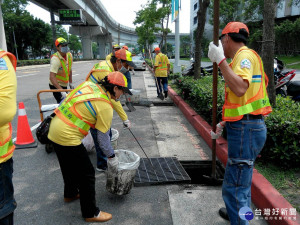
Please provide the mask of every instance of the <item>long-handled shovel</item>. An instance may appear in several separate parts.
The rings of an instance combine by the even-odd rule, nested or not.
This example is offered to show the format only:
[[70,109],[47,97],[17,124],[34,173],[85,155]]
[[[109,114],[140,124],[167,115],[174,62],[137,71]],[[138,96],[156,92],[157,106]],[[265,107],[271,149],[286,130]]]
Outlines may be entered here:
[[[161,100],[164,100],[164,96],[162,92],[161,92],[159,88],[160,86],[159,87],[160,83],[159,85],[158,81],[154,73],[154,77],[156,84],[157,88],[158,96]],[[150,50],[149,48],[149,53],[152,65],[152,69],[153,67],[153,62]]]
[[131,110],[131,112],[136,110],[133,105],[131,101],[131,98],[126,94],[125,93],[126,102],[125,103],[129,110],[130,112]]
[[157,172],[154,167],[151,161],[148,157],[146,153],[137,139],[129,127],[128,129],[138,144],[144,153],[147,159],[149,160],[150,164],[151,165],[154,172],[157,173]]
[[[217,109],[217,91],[218,71],[218,65],[214,61],[213,66],[213,109],[212,114],[213,124],[212,122],[213,128],[213,132],[216,132]],[[212,170],[211,177],[205,176],[203,177],[208,178],[209,183],[212,185],[220,185],[223,181],[216,178],[216,139],[212,139]],[[215,0],[214,3],[214,36],[213,38],[214,44],[218,46],[219,22],[219,0]]]

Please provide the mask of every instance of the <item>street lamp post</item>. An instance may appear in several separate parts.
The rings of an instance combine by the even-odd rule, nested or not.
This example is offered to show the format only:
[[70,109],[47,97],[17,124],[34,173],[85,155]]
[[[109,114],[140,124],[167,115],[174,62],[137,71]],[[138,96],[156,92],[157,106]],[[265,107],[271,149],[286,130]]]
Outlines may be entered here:
[[4,24],[3,20],[2,13],[1,5],[3,4],[4,0],[0,0],[0,48],[6,51],[7,51],[6,39],[5,35]]

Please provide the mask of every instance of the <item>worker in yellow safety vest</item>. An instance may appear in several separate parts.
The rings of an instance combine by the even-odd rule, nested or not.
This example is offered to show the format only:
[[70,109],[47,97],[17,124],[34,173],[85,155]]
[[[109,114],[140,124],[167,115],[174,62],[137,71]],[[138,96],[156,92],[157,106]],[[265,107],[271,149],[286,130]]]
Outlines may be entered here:
[[1,113],[0,120],[0,185],[1,183],[0,191],[1,201],[0,214],[0,224],[13,224],[13,213],[17,206],[16,202],[14,198],[14,191],[12,179],[13,173],[13,160],[12,158],[15,147],[12,141],[12,127],[11,123],[16,113],[16,96],[17,90],[16,69],[17,61],[14,55],[1,49],[0,50],[0,109]]
[[[132,54],[129,50],[128,46],[125,45],[121,48],[127,50],[129,52],[130,52],[131,55],[130,56],[131,61],[130,59],[131,62],[132,60],[131,56],[136,56]],[[131,70],[133,75],[135,75],[134,67],[130,66],[129,65],[129,70]],[[125,75],[127,79],[128,81],[128,77]],[[131,81],[131,76],[130,78],[130,83]],[[128,82],[129,84],[129,81]]]
[[[57,50],[58,51],[51,56],[50,66],[50,70],[49,85],[50,89],[67,89],[68,83],[70,88],[70,89],[74,89],[74,87],[72,83],[72,66],[73,60],[72,55],[69,51],[68,45],[67,41],[64,38],[60,37],[56,39],[55,44]],[[58,104],[59,103],[66,97],[66,92],[53,92],[53,94]]]
[[[108,60],[102,61],[94,65],[94,66],[87,76],[86,80],[97,84],[106,77],[109,73],[120,70],[123,66],[123,62],[126,67],[127,61],[122,62],[122,58],[121,60],[122,55],[118,51],[114,53],[114,55]],[[93,138],[96,151],[97,155],[97,165],[96,170],[100,172],[102,172],[106,171],[107,167],[107,159],[105,155],[101,149],[97,141],[97,130],[92,128],[91,127],[90,131]],[[128,128],[132,127],[130,121],[121,104],[120,101],[116,101],[112,99],[111,101],[113,109],[117,112],[120,118],[122,119],[124,127]],[[110,131],[110,138],[112,134]]]
[[88,81],[86,81],[77,86],[66,98],[55,111],[56,116],[51,121],[48,137],[53,143],[53,147],[57,155],[64,181],[64,202],[70,202],[80,198],[81,211],[83,218],[88,222],[103,222],[111,219],[112,215],[102,211],[96,206],[95,191],[95,171],[88,154],[81,141],[88,132],[91,127],[97,129],[97,136],[100,146],[104,153],[108,158],[108,173],[116,173],[118,166],[118,160],[111,145],[109,134],[113,116],[112,99],[117,101],[123,93],[131,93],[127,87],[127,81],[125,76],[119,72],[113,72],[107,75],[99,84]]
[[[162,89],[164,90],[164,94],[166,99],[168,96],[168,76],[170,72],[170,63],[168,58],[165,54],[161,53],[160,48],[158,47],[156,47],[152,53],[155,53],[156,55],[155,59],[154,70],[158,85],[157,90],[157,97],[159,97],[159,94],[162,93]],[[161,86],[162,84],[163,88]]]
[[[224,28],[220,37],[219,45],[217,46],[210,42],[208,54],[211,61],[217,63],[225,80],[225,102],[223,108],[223,121],[218,124],[216,133],[212,132],[212,138],[216,140],[221,134],[224,126],[226,125],[228,146],[228,157],[222,189],[222,194],[226,207],[219,210],[220,216],[230,221],[232,225],[239,224],[248,224],[247,219],[243,220],[239,215],[242,213],[251,212],[251,185],[254,163],[257,156],[262,149],[266,140],[266,126],[263,118],[272,111],[267,93],[268,78],[264,71],[262,60],[257,53],[246,46],[249,33],[249,29],[244,23],[238,22],[230,22]],[[225,58],[231,58],[232,62],[228,64]]]
[[113,49],[111,53],[106,56],[106,60],[109,61],[112,56],[113,56],[115,52],[121,49],[121,47],[117,44],[116,44],[112,46]]

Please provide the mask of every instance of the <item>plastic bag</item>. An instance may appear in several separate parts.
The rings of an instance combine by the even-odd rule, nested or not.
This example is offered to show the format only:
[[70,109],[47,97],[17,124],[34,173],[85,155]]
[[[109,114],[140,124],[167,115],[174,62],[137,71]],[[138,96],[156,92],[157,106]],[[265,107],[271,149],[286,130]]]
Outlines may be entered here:
[[120,150],[115,150],[115,154],[118,159],[119,162],[117,171],[109,170],[109,168],[106,174],[107,176],[106,187],[107,191],[113,194],[120,195],[125,195],[129,193],[133,185],[136,172],[136,171],[139,166],[140,162],[140,157],[135,153],[127,150],[123,150],[119,149]]
[[118,168],[119,172],[121,170],[135,170],[139,167],[140,161],[140,156],[135,153],[131,151],[119,149],[117,150],[115,150],[115,154],[118,158],[119,162]]
[[82,143],[88,152],[94,151],[95,148],[94,141],[90,132],[89,130],[88,133],[82,140]]

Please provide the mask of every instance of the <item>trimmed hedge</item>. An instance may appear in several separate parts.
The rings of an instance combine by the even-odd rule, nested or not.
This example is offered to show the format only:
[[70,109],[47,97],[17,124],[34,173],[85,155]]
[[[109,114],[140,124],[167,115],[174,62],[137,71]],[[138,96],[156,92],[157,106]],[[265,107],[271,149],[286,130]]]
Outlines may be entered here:
[[[282,167],[299,167],[300,163],[300,104],[295,102],[289,98],[284,98],[280,96],[277,96],[276,105],[273,109],[273,112],[265,119],[268,130],[268,135],[266,143],[261,153],[262,157],[262,160],[270,161]],[[212,124],[212,76],[206,76],[196,80],[191,77],[184,77],[177,74],[171,74],[169,78],[176,86],[177,91],[194,109],[201,116],[210,124]],[[217,121],[221,121],[222,117],[222,107],[224,103],[224,82],[220,77],[218,80],[218,88]]]
[[39,59],[35,60],[18,60],[17,63],[17,67],[23,66],[34,65],[50,64],[50,59]]
[[[50,59],[36,59],[34,60],[18,60],[17,63],[17,67],[33,65],[39,65],[46,64],[50,64]],[[74,63],[76,61],[83,61],[96,60],[98,59],[83,59],[73,58]]]

